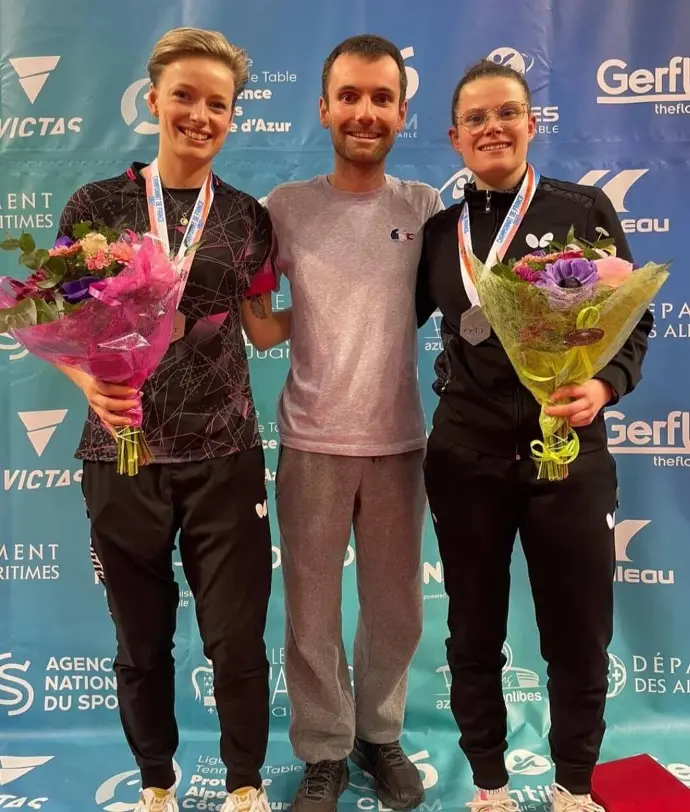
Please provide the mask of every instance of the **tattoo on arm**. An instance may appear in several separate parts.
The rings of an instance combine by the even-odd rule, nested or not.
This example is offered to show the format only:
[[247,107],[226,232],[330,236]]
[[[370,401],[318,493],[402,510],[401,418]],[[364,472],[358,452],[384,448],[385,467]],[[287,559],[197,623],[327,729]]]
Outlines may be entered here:
[[268,318],[262,295],[258,295],[249,297],[251,313],[256,317],[262,320]]

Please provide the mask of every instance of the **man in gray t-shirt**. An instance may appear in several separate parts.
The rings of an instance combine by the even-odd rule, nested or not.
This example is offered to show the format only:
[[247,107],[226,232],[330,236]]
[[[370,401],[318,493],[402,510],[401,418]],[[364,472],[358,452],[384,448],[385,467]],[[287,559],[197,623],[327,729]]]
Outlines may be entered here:
[[[399,180],[385,174],[384,161],[404,123],[406,75],[399,49],[380,37],[360,36],[343,42],[325,62],[320,110],[321,124],[330,131],[335,151],[333,174],[277,187],[266,200],[279,244],[278,267],[290,281],[292,303],[291,368],[279,401],[278,418],[281,446],[276,485],[287,615],[286,674],[292,709],[290,736],[296,755],[308,764],[292,812],[333,812],[349,780],[347,756],[372,775],[380,800],[391,809],[412,809],[421,803],[425,794],[419,772],[400,748],[408,668],[421,636],[422,610],[420,562],[425,498],[422,468],[426,436],[418,386],[415,288],[423,224],[442,207],[438,192],[425,184]],[[355,534],[360,615],[354,647],[354,697],[342,639],[341,620],[342,569],[352,528]]]

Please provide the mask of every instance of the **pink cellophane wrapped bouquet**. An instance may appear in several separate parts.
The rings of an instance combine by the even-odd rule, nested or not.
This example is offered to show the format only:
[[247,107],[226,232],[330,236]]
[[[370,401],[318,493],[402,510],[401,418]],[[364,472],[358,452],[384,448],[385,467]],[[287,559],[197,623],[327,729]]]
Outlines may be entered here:
[[[0,331],[9,333],[32,354],[50,363],[77,368],[100,380],[139,389],[156,369],[171,343],[179,280],[173,259],[164,251],[160,242],[150,234],[138,235],[129,230],[119,231],[85,221],[74,226],[72,237],[61,236],[51,249],[38,248],[29,233],[0,242],[0,249],[20,252],[19,263],[31,271],[24,281],[0,276]],[[153,459],[142,431],[142,411],[141,406],[124,413],[132,424],[116,429],[118,473],[131,475]]]

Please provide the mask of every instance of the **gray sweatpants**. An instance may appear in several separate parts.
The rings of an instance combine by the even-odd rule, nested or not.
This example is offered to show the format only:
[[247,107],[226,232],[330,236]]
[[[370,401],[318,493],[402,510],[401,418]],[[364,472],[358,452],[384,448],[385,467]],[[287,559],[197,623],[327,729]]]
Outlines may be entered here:
[[[382,457],[349,457],[299,451],[283,446],[276,481],[276,491],[286,606],[286,681],[292,708],[290,737],[296,756],[305,762],[342,759],[350,753],[355,735],[376,744],[398,740],[404,716],[408,667],[418,645],[422,630],[421,541],[425,502],[422,466],[424,450]],[[356,573],[360,609],[354,646],[354,698],[342,636],[341,605],[343,566],[353,525],[356,548]]]

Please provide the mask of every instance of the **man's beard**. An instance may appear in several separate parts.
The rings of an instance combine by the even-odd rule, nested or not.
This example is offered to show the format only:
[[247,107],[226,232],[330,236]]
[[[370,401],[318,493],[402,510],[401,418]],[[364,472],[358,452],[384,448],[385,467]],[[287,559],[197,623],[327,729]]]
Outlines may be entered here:
[[369,166],[376,165],[383,163],[391,150],[395,142],[395,135],[381,138],[374,150],[368,153],[361,153],[353,149],[349,149],[347,145],[347,140],[348,136],[344,135],[337,139],[332,132],[332,141],[335,151],[341,159],[350,163]]

